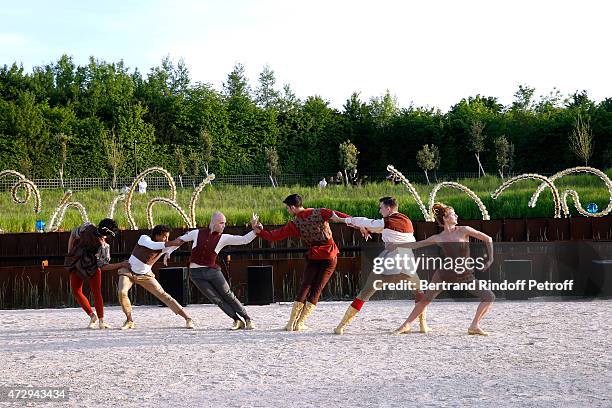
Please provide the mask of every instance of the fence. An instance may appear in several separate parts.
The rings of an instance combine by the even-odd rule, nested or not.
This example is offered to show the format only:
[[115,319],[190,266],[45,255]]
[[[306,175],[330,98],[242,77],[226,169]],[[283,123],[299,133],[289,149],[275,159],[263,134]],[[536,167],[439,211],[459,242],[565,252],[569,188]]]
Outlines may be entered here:
[[[105,190],[112,190],[112,178],[67,178],[62,181],[58,178],[52,179],[32,179],[39,189],[86,190],[95,188]],[[278,186],[290,186],[294,185],[309,186],[316,186],[324,177],[328,183],[335,184],[329,180],[334,176],[328,173],[311,175],[299,174],[282,174],[275,178]],[[271,186],[270,176],[263,174],[257,175],[217,175],[213,184],[263,186]],[[431,182],[451,181],[468,178],[478,178],[478,173],[461,172],[463,173],[433,173],[429,176]],[[174,182],[178,188],[194,188],[203,180],[203,176],[173,176]],[[168,189],[168,183],[164,177],[156,175],[146,176],[147,188],[151,190]],[[423,172],[410,172],[404,174],[410,181],[418,183],[427,183]],[[384,181],[387,175],[383,173],[360,175],[362,182],[377,181]],[[3,177],[0,181],[0,191],[6,191],[11,189],[15,183],[15,178]],[[131,185],[134,179],[133,177],[121,177],[117,179],[116,188],[120,189]]]

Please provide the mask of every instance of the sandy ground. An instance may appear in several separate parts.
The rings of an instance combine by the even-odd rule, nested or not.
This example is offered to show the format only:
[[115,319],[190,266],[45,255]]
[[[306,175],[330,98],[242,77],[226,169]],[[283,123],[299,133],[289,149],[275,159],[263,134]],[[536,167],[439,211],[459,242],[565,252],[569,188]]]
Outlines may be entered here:
[[[410,303],[399,301],[377,301],[366,304],[343,337],[331,333],[349,302],[321,302],[309,321],[311,329],[305,333],[281,332],[290,310],[290,303],[248,307],[257,325],[257,331],[227,331],[231,321],[213,305],[191,305],[187,309],[196,322],[196,330],[183,329],[183,320],[163,307],[136,307],[133,314],[138,328],[125,332],[117,329],[124,320],[119,307],[106,307],[107,320],[114,328],[106,331],[84,329],[88,319],[80,309],[0,311],[0,386],[30,385],[39,387],[64,386],[70,389],[70,401],[65,406],[145,407],[298,406],[485,406],[612,407],[611,341],[612,301],[498,302],[482,326],[493,333],[487,338],[466,335],[466,330],[476,306],[473,302],[436,301],[429,309],[430,324],[436,330],[428,335],[414,334],[394,336],[388,333],[400,324],[411,307]],[[31,406],[60,405],[48,403]]]

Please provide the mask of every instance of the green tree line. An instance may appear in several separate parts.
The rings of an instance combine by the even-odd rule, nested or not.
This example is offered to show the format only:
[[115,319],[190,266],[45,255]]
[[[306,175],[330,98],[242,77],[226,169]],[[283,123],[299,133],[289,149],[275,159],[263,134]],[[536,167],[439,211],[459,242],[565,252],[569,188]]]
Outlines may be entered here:
[[273,70],[265,66],[254,86],[249,83],[242,65],[236,64],[219,91],[209,84],[193,81],[183,60],[175,62],[167,58],[146,74],[127,68],[122,61],[111,63],[91,58],[86,66],[77,66],[71,57],[64,55],[55,63],[34,67],[30,73],[15,63],[0,68],[0,169],[17,169],[31,177],[106,177],[133,175],[136,167],[163,166],[175,174],[202,174],[206,168],[218,174],[268,174],[270,157],[275,158],[282,173],[333,174],[343,169],[338,147],[349,139],[359,151],[359,171],[363,174],[382,173],[389,162],[404,171],[419,171],[417,152],[425,145],[433,145],[437,150],[438,170],[444,172],[478,172],[480,167],[475,158],[471,141],[474,124],[480,125],[482,148],[477,155],[484,171],[495,173],[498,165],[495,143],[503,137],[513,147],[512,172],[550,172],[584,163],[572,151],[569,139],[578,117],[588,121],[592,135],[592,155],[589,164],[599,168],[612,166],[612,97],[596,103],[583,91],[565,97],[557,90],[536,98],[534,88],[519,86],[511,106],[503,106],[496,97],[477,95],[463,98],[446,112],[430,107],[400,107],[389,91],[380,97],[363,100],[357,92],[350,95],[341,109],[334,109],[327,100],[315,95],[300,100],[288,85],[278,86]]

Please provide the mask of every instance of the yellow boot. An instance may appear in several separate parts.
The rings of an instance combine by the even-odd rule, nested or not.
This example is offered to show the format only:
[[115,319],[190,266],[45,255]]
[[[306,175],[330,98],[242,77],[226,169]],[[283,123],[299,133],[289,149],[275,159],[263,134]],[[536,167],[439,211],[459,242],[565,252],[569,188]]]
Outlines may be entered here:
[[316,305],[309,302],[306,302],[298,319],[295,326],[295,331],[303,331],[307,329],[309,328],[304,324],[305,321],[310,315],[313,311],[316,306]]
[[344,315],[339,325],[334,330],[335,334],[342,335],[344,332],[345,327],[349,324],[349,323],[356,315],[359,311],[352,306],[349,306]]
[[419,319],[420,333],[427,333],[432,331],[432,330],[427,324],[426,317],[426,313],[427,309],[426,307],[420,315],[419,314]]
[[296,323],[305,304],[297,301],[295,301],[292,308],[289,320],[285,328],[286,331],[294,331]]

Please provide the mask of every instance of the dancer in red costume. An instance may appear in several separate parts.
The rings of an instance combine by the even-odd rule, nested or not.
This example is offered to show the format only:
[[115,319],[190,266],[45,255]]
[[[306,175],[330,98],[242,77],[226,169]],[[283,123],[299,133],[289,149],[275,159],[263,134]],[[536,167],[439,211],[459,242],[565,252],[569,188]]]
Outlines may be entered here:
[[[295,217],[281,228],[270,231],[265,230],[255,217],[251,223],[258,236],[269,241],[275,241],[293,237],[300,237],[309,248],[307,255],[307,264],[302,277],[302,281],[287,324],[284,330],[291,331],[302,331],[306,329],[305,322],[314,310],[324,288],[334,272],[337,262],[338,248],[333,239],[331,230],[328,223],[335,211],[324,208],[304,208],[301,195],[293,194],[285,198],[284,203],[289,213]],[[345,218],[350,216],[339,212],[335,212],[337,218]]]
[[[71,287],[75,300],[90,317],[89,329],[95,329],[97,324],[100,329],[106,329],[110,327],[104,320],[104,307],[101,289],[101,271],[108,271],[117,270],[123,267],[129,267],[129,262],[110,264],[110,252],[109,245],[106,241],[107,237],[114,237],[118,228],[115,221],[111,219],[103,219],[97,227],[90,223],[83,224],[72,231],[68,244],[68,253],[65,260],[65,266],[69,269]],[[85,279],[89,282],[90,289],[94,296],[95,314],[92,310],[89,301],[82,290]]]

